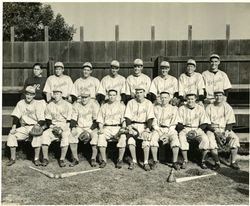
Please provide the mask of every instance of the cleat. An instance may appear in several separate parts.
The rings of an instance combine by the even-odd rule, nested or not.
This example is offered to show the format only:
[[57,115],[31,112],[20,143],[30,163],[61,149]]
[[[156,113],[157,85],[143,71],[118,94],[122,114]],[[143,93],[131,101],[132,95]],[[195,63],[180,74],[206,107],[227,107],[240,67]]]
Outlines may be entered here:
[[153,163],[151,165],[151,169],[153,170],[157,168],[158,162],[159,161],[153,161]]
[[135,168],[135,164],[137,163],[131,162],[128,168],[128,169],[133,170]]
[[116,166],[116,168],[121,169],[122,167],[122,162],[123,164],[122,160],[118,160]]
[[42,166],[46,167],[49,163],[48,159],[44,159],[42,163]]
[[10,159],[8,163],[7,162],[7,166],[13,166],[11,165],[15,164],[15,160],[14,159]]
[[107,163],[103,160],[102,160],[100,164],[99,168],[104,168],[105,167]]
[[79,164],[79,160],[75,159],[73,161],[69,166],[69,167],[73,167]]
[[219,163],[215,163],[215,165],[213,165],[212,169],[215,170],[219,170],[221,167]]
[[97,165],[96,160],[95,159],[91,159],[90,165],[92,166],[90,167],[96,167]]
[[233,162],[235,163],[231,163],[231,167],[236,170],[239,170],[240,168],[237,162]]
[[151,170],[149,164],[144,164],[143,167],[145,171],[150,171]]
[[202,162],[200,166],[201,166],[202,169],[207,169],[207,167],[205,163],[206,162]]
[[180,165],[176,162],[174,162],[172,166],[175,170],[180,170]]
[[35,167],[36,166],[41,166],[41,162],[38,160],[34,160]]
[[187,167],[188,162],[186,161],[184,161],[181,166],[181,169],[186,169]]
[[60,160],[59,163],[60,168],[61,167],[65,167],[66,165],[65,161],[64,160]]

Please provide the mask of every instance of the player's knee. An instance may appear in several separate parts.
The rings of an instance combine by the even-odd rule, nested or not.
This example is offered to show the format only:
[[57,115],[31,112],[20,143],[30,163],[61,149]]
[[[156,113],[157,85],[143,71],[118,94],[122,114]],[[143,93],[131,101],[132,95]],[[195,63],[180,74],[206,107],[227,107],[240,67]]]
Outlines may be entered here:
[[148,141],[143,141],[142,144],[142,149],[147,148],[145,147],[150,147],[150,142]]
[[129,144],[127,145],[131,145],[136,146],[136,142],[134,138],[132,137],[129,138],[127,143]]

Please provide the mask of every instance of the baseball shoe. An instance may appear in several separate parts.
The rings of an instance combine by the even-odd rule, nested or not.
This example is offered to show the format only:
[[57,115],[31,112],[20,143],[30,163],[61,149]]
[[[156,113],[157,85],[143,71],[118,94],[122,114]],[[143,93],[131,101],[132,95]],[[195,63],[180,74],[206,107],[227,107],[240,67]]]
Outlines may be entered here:
[[122,162],[123,164],[122,160],[118,160],[116,166],[116,168],[121,169],[122,167]]
[[239,170],[240,168],[237,162],[233,162],[232,164],[231,162],[231,167],[236,170]]
[[215,170],[219,170],[221,168],[220,163],[214,163],[216,164],[212,166],[212,169]]
[[97,165],[96,160],[95,159],[91,159],[90,163],[91,167],[96,167]]
[[136,164],[137,163],[131,162],[128,168],[128,169],[133,170],[135,168]]
[[188,162],[186,161],[184,161],[181,166],[181,169],[186,169],[187,167]]
[[103,160],[102,160],[99,166],[99,168],[104,168],[105,167],[107,163]]
[[206,162],[202,162],[200,166],[201,166],[202,169],[207,169],[207,167],[205,163]]
[[151,165],[150,166],[152,170],[156,169],[158,164],[158,161],[153,161]]
[[174,162],[172,165],[172,167],[176,170],[180,170],[180,164],[179,166],[178,162]]
[[149,165],[150,164],[144,164],[143,167],[145,171],[150,171],[151,169]]
[[61,167],[65,167],[66,165],[65,161],[64,160],[60,160],[59,163],[60,168]]
[[69,167],[74,167],[74,166],[79,164],[79,160],[75,159],[74,159],[72,163],[69,164]]
[[11,165],[15,164],[15,160],[14,159],[10,159],[8,163],[7,162],[7,166],[13,166]]
[[33,162],[35,165],[36,166],[40,166],[41,164],[41,162],[37,159],[38,160],[34,160]]
[[48,159],[44,159],[42,163],[42,166],[46,167],[49,163]]

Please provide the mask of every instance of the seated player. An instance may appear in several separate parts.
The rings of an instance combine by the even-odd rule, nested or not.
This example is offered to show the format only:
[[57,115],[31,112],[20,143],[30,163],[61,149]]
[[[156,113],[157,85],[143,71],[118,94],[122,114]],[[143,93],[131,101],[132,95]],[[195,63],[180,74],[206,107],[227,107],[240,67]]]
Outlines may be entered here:
[[224,91],[214,91],[215,102],[213,104],[209,104],[206,108],[206,112],[211,122],[206,129],[208,129],[207,134],[210,143],[209,147],[214,158],[215,162],[214,168],[215,170],[220,168],[220,164],[218,156],[218,151],[217,153],[218,146],[223,147],[227,145],[230,147],[231,155],[231,167],[236,170],[241,169],[236,161],[237,157],[238,148],[240,147],[239,140],[238,136],[232,131],[232,128],[235,123],[235,116],[232,108],[226,101],[225,103]]
[[[30,133],[34,125],[39,124],[43,129],[41,129],[41,134],[37,136],[32,138],[31,144],[35,151],[34,164],[39,167],[40,163],[39,158],[41,143],[41,136],[42,132],[44,128],[45,121],[44,112],[44,107],[41,107],[39,103],[34,98],[36,94],[35,88],[31,86],[27,86],[25,90],[25,99],[19,101],[11,115],[13,118],[13,124],[7,140],[7,146],[10,147],[11,158],[7,165],[10,166],[14,164],[16,159],[16,148],[18,144],[17,140],[27,140],[31,134]],[[17,128],[17,125],[20,120],[21,127]]]
[[126,143],[126,135],[124,134],[120,134],[120,131],[121,127],[125,128],[126,126],[124,118],[125,106],[124,104],[117,100],[118,91],[112,89],[108,91],[108,102],[102,105],[98,114],[97,121],[99,126],[99,130],[98,147],[101,154],[102,160],[101,165],[100,163],[100,168],[104,168],[106,165],[107,161],[106,154],[106,150],[108,142],[108,141],[112,139],[118,141],[117,146],[119,150],[119,155],[118,159],[116,163],[116,166],[119,170],[122,166],[122,162],[125,151]]
[[162,141],[164,145],[169,143],[173,153],[173,167],[177,170],[181,169],[180,168],[177,162],[180,144],[177,131],[175,129],[177,124],[177,120],[176,117],[178,112],[178,108],[169,104],[171,97],[170,93],[165,91],[164,91],[160,93],[160,96],[161,104],[155,105],[154,108],[155,120],[154,118],[153,126],[154,130],[152,134],[152,138],[150,144],[154,163],[151,168],[156,166],[157,162],[158,162],[157,157],[158,148],[159,146],[158,141],[160,140]]
[[180,149],[181,149],[183,157],[184,160],[182,165],[181,166],[182,169],[185,169],[187,165],[188,161],[187,152],[189,149],[189,142],[193,140],[199,142],[199,149],[202,151],[201,166],[202,169],[207,169],[207,167],[205,163],[205,158],[208,151],[209,145],[209,141],[207,136],[204,131],[209,121],[207,117],[205,112],[204,107],[196,103],[196,94],[191,93],[186,95],[187,103],[186,105],[182,105],[178,110],[178,115],[177,119],[178,122],[177,129],[179,132]]
[[142,147],[144,155],[144,164],[143,166],[146,171],[149,171],[150,169],[149,163],[148,163],[150,147],[152,124],[154,117],[153,104],[149,100],[145,98],[145,89],[143,88],[135,88],[135,99],[130,100],[127,105],[125,112],[126,124],[128,128],[130,131],[134,128],[139,132],[139,136],[137,137],[134,135],[129,137],[127,144],[128,144],[130,152],[132,157],[132,161],[130,164],[129,169],[133,170],[136,164],[137,164],[136,149],[136,141],[138,140],[142,141]]
[[71,134],[69,124],[70,126],[70,122],[72,113],[72,105],[68,102],[62,98],[63,92],[61,88],[54,88],[53,91],[53,99],[47,106],[45,113],[45,117],[47,125],[49,128],[45,130],[42,136],[42,143],[43,161],[42,165],[46,167],[49,163],[48,156],[48,148],[52,141],[60,141],[61,153],[59,164],[61,168],[66,166],[65,159],[69,143],[69,138]]
[[98,138],[97,131],[97,124],[96,122],[97,116],[99,109],[99,105],[92,102],[90,97],[90,91],[88,90],[83,90],[80,95],[81,97],[81,102],[75,102],[73,105],[72,115],[71,119],[71,123],[70,127],[72,128],[71,134],[73,135],[69,138],[69,142],[72,153],[74,159],[72,163],[69,165],[72,167],[78,164],[79,162],[77,151],[79,139],[83,141],[86,145],[90,140],[90,144],[92,148],[92,154],[91,161],[90,163],[92,167],[96,167],[97,147],[97,142]]

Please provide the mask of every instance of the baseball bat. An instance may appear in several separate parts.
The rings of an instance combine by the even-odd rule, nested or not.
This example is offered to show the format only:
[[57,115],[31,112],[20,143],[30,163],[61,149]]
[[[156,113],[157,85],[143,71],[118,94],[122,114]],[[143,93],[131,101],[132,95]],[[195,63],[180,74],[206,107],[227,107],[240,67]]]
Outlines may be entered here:
[[187,181],[196,179],[210,176],[218,174],[214,172],[215,173],[205,174],[207,175],[194,176],[188,177],[176,178],[176,182],[178,183]]
[[89,170],[85,171],[71,172],[64,173],[56,175],[55,178],[64,178],[74,176],[80,174],[89,173],[90,172],[94,172],[102,169],[99,168],[97,169]]
[[35,168],[31,166],[28,167],[30,168],[41,173],[50,178],[54,178],[55,176],[53,173],[46,171]]

